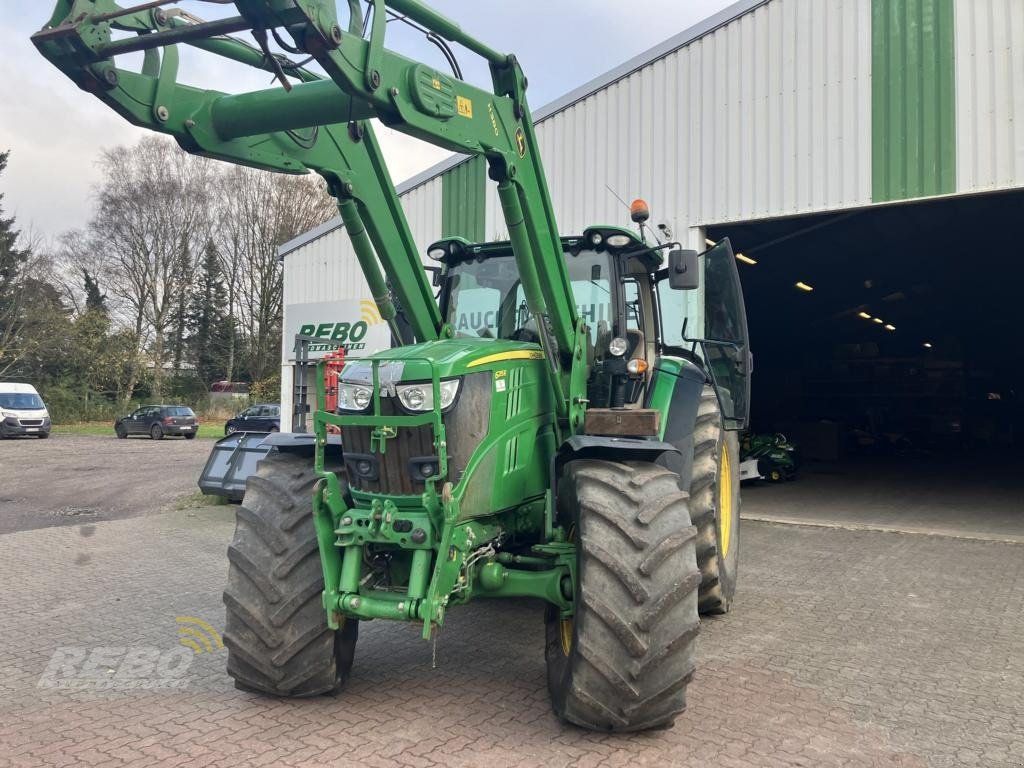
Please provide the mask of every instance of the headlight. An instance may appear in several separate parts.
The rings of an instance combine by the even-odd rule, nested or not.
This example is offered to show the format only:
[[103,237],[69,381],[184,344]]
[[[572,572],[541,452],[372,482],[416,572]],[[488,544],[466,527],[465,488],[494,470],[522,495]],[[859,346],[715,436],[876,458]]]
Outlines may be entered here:
[[354,384],[338,383],[338,408],[350,411],[360,411],[364,410],[369,406],[372,399],[372,388]]
[[628,343],[625,338],[618,337],[610,339],[609,346],[609,353],[615,357],[621,357],[627,351]]
[[608,245],[616,248],[620,248],[629,245],[632,239],[628,236],[623,234],[615,234],[607,237],[606,241]]
[[[400,385],[396,387],[397,394],[402,405],[407,409],[413,411],[428,411],[434,409],[432,384],[428,382],[420,384]],[[440,404],[441,410],[445,410],[452,405],[459,388],[460,380],[453,379],[440,382]]]

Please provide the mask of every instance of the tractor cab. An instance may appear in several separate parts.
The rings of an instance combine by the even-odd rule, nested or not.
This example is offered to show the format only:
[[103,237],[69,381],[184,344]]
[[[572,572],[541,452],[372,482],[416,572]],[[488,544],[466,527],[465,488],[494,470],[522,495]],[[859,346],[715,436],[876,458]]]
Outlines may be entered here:
[[[561,238],[565,265],[578,312],[587,326],[588,408],[640,408],[648,397],[656,365],[663,356],[686,359],[707,369],[729,403],[722,403],[726,418],[738,424],[747,419],[749,370],[746,322],[734,259],[728,239],[716,244],[702,254],[661,245],[651,247],[630,230],[609,226],[588,227],[582,235]],[[473,244],[455,236],[433,243],[427,253],[440,264],[435,282],[440,288],[439,300],[442,316],[456,338],[508,340],[541,344],[541,332],[528,305],[510,241]],[[704,310],[698,321],[695,312],[697,301],[687,302],[679,292],[698,289],[701,266],[705,275]]]

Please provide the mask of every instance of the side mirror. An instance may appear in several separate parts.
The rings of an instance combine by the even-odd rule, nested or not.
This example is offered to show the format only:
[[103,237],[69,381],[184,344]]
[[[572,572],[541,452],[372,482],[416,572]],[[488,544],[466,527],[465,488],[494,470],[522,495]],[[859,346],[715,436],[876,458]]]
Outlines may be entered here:
[[694,250],[684,250],[676,249],[668,253],[669,287],[674,290],[693,290],[699,287],[698,253]]
[[431,283],[433,287],[439,287],[441,284],[442,270],[440,267],[432,266],[424,266],[425,271],[431,273],[432,277]]

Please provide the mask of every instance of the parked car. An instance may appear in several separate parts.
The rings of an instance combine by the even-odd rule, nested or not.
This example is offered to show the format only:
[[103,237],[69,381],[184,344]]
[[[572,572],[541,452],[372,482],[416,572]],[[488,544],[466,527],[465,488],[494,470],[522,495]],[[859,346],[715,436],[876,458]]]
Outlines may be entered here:
[[24,435],[35,436],[42,439],[48,438],[51,430],[51,421],[46,406],[36,390],[32,385],[21,383],[10,383],[0,382],[0,437],[4,438]]
[[166,435],[177,435],[189,439],[194,439],[200,423],[191,408],[179,405],[151,405],[141,407],[129,415],[118,419],[114,425],[115,432],[118,438],[123,439],[131,435],[146,435],[155,440],[161,439]]
[[280,415],[281,409],[279,404],[256,404],[246,409],[225,423],[225,436],[239,431],[254,432],[276,432],[280,430]]

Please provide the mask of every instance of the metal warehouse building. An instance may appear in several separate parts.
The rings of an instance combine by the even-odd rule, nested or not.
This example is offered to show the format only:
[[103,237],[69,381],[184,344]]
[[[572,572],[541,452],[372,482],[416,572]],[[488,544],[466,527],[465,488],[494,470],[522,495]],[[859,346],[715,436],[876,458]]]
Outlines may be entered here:
[[[798,440],[806,457],[826,461],[869,461],[879,455],[919,456],[967,470],[983,455],[1007,457],[1020,439],[1024,344],[1016,331],[1024,249],[1015,229],[1024,212],[1024,8],[1023,0],[744,0],[535,112],[540,144],[562,233],[575,233],[592,223],[629,223],[623,201],[642,196],[651,204],[653,219],[690,248],[728,236],[740,256],[756,368],[752,417],[755,431],[784,431]],[[337,219],[282,246],[285,298],[283,391],[291,399],[290,340],[301,327],[363,316],[368,347],[385,345],[363,278]],[[399,187],[412,230],[422,248],[441,236],[460,235],[476,241],[504,238],[500,208],[481,161],[454,157]]]

